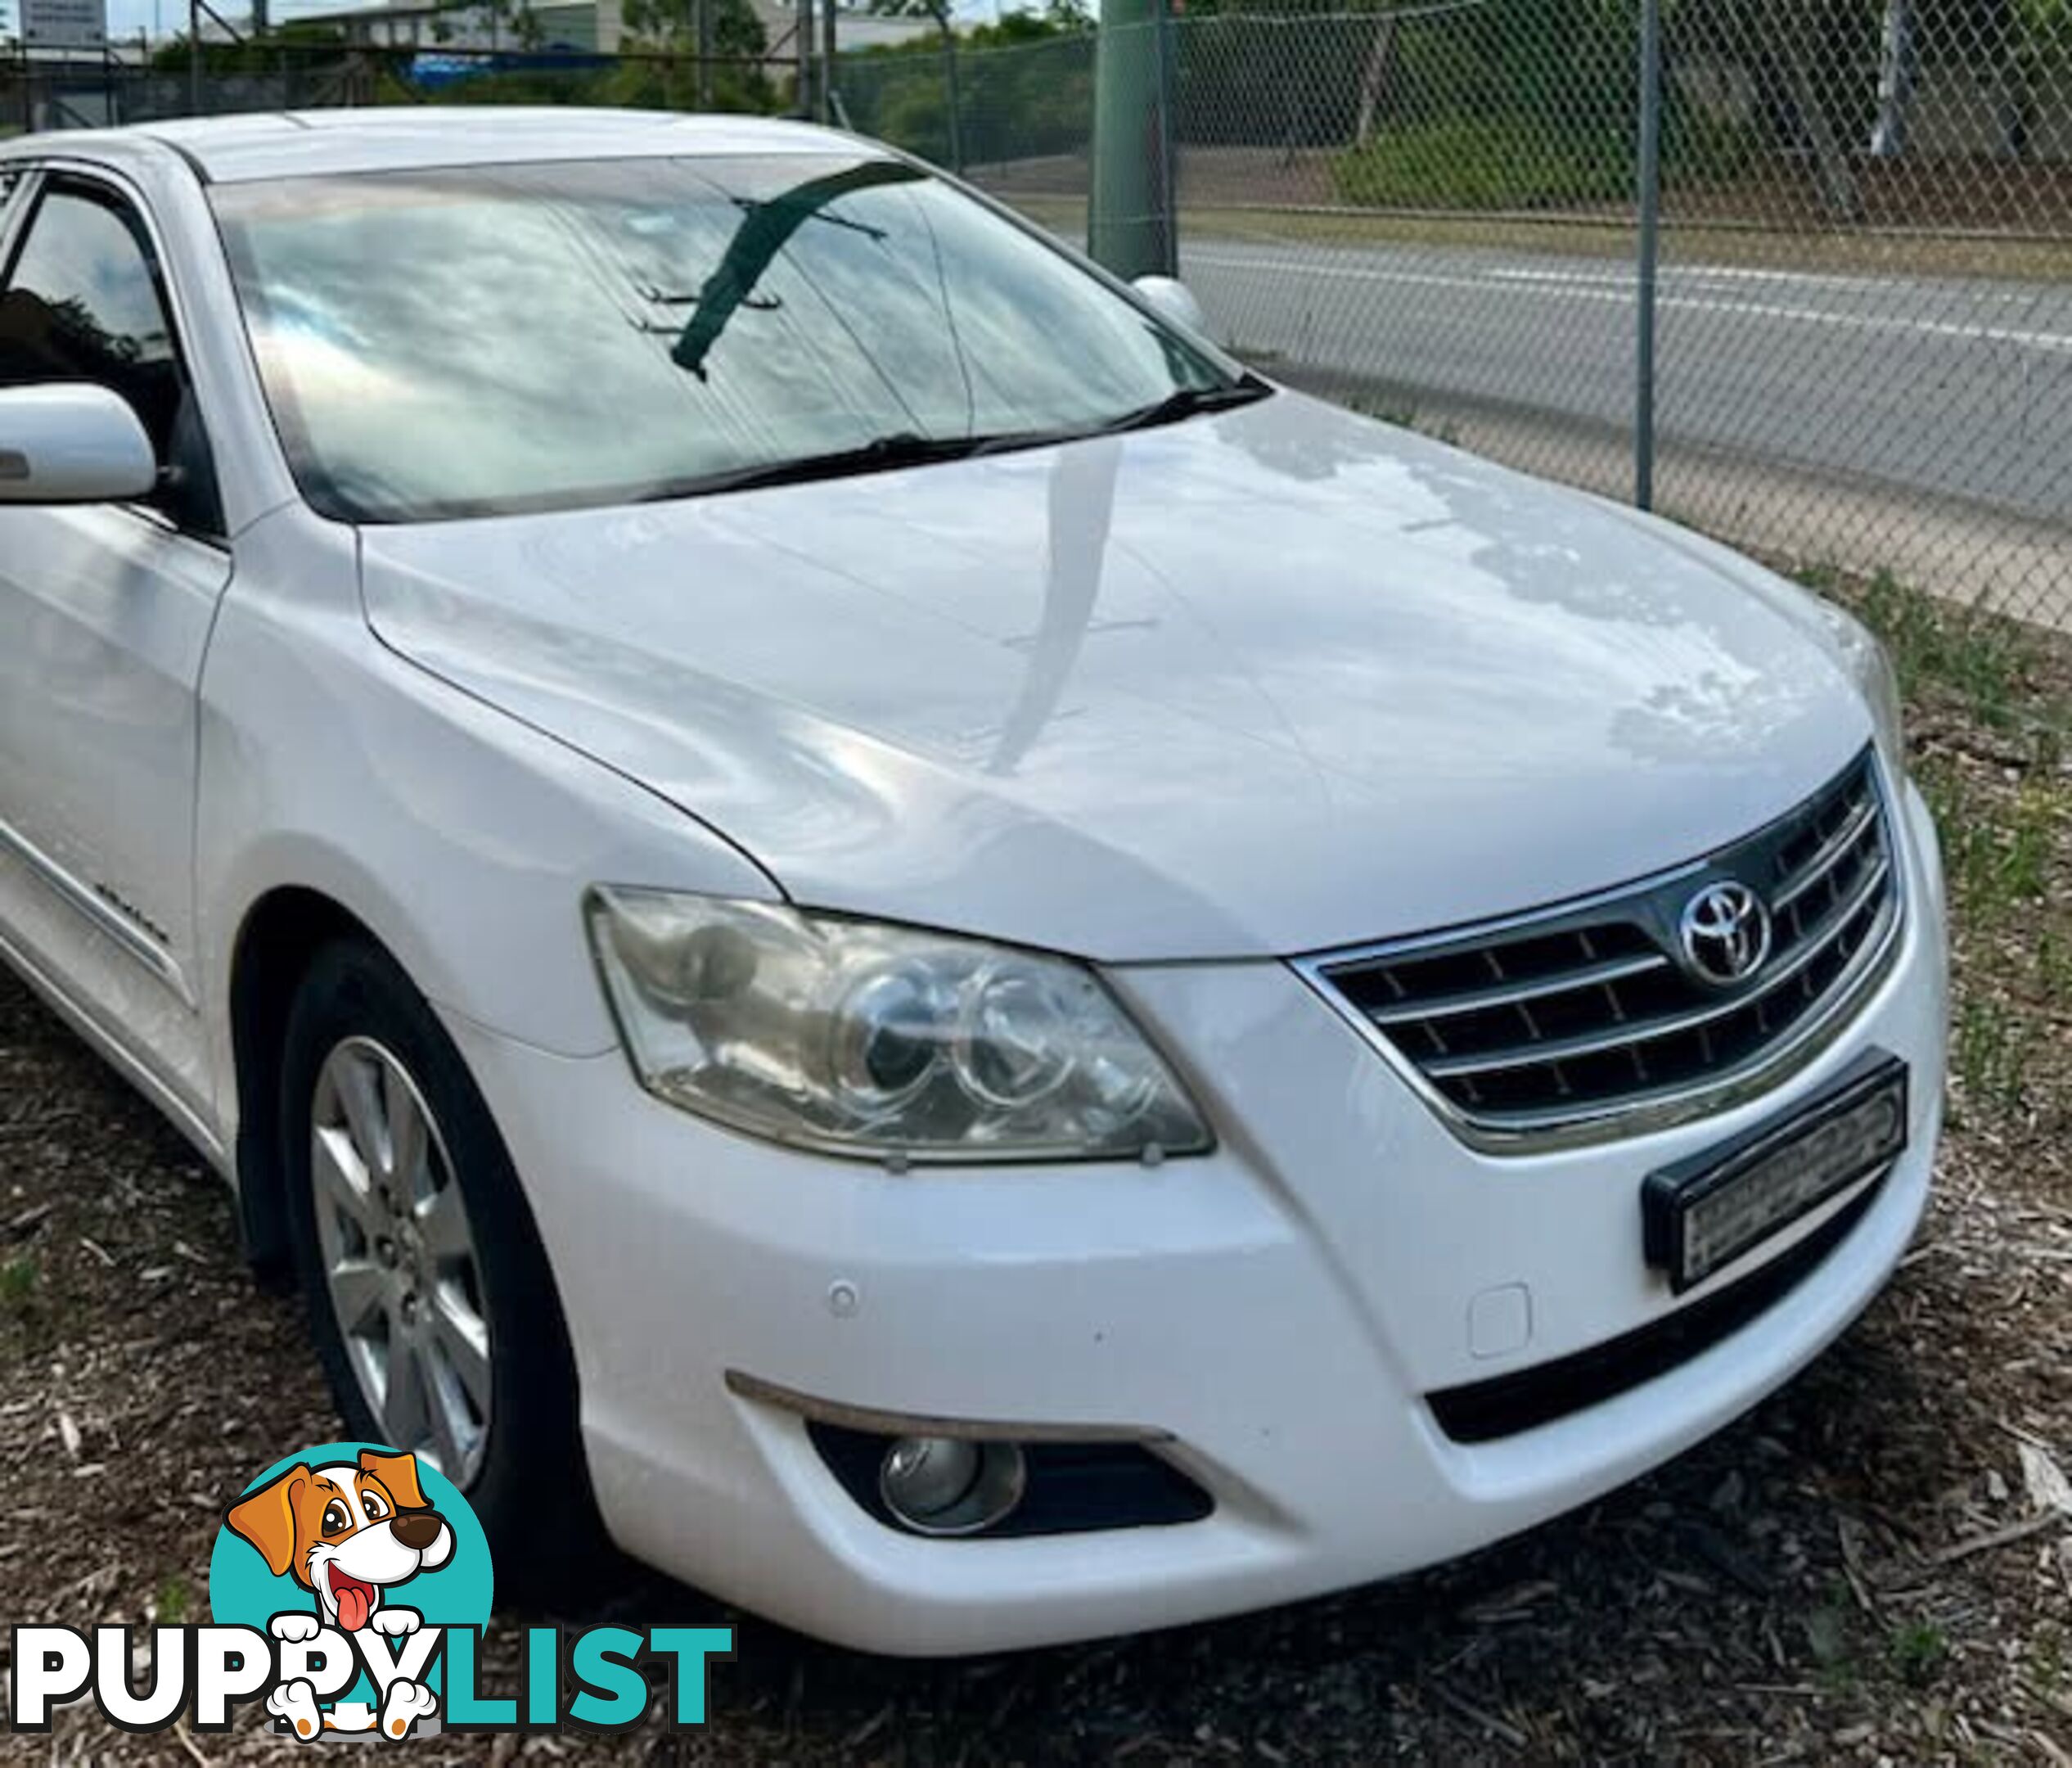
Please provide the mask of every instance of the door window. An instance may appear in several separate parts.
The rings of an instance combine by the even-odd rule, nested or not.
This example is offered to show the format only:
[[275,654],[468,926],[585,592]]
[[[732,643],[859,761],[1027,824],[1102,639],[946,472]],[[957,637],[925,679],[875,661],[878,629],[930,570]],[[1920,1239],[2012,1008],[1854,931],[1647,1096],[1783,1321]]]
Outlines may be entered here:
[[28,183],[28,172],[25,165],[19,164],[0,165],[0,250],[3,250],[18,210],[23,206]]
[[182,526],[209,534],[220,532],[212,466],[191,384],[180,358],[149,237],[128,206],[88,187],[62,183],[50,188],[37,205],[0,296],[0,386],[86,381],[106,386],[123,396],[137,413],[168,473],[154,503]]

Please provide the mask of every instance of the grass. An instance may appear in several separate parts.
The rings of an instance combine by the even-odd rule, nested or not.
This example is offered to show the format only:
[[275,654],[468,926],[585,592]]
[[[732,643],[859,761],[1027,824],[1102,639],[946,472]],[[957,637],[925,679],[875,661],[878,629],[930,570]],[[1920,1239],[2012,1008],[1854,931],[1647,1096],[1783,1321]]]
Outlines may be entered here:
[[[1989,925],[2002,925],[2043,901],[2048,888],[2051,859],[2068,810],[2061,787],[2047,781],[2029,778],[2013,789],[2011,800],[1981,815],[1975,804],[1977,794],[1959,770],[1931,762],[1921,769],[1921,782],[1943,832],[1946,867],[1956,880],[1967,910]],[[2038,927],[2044,971],[2062,976],[2065,932],[2046,919]]]
[[2072,1002],[2072,931],[2054,925],[2047,925],[2039,931],[2037,945],[2037,963],[2038,976],[2046,999]]
[[0,1312],[12,1315],[25,1314],[33,1301],[40,1275],[35,1260],[24,1254],[0,1263]]
[[1941,1628],[1931,1622],[1917,1621],[1895,1627],[1890,1639],[1889,1653],[1893,1667],[1905,1682],[1917,1687],[1930,1682],[1949,1657],[1949,1641]]
[[1330,164],[1333,184],[1340,200],[1355,205],[1487,211],[1619,202],[1631,191],[1633,178],[1630,160],[1614,138],[1582,137],[1573,142],[1553,141],[1537,122],[1516,118],[1460,116],[1435,120],[1385,130],[1368,144],[1337,155]]
[[2028,1097],[2027,1075],[2031,1047],[2029,1029],[2024,1017],[1998,1000],[1971,999],[1963,1002],[1959,1010],[1952,1055],[1953,1070],[1966,1101],[2001,1115],[2018,1112]]
[[2024,627],[2003,617],[1938,599],[1902,584],[1888,572],[1872,577],[1858,598],[1860,615],[1885,638],[1906,692],[1953,692],[1964,701],[1973,715],[1994,729],[2007,730],[2014,720],[2018,690],[2035,661],[2033,638]]
[[1957,1112],[2046,1135],[2072,1133],[2072,769],[2067,769],[2065,733],[2072,728],[2072,656],[2061,638],[2002,617],[1930,597],[1886,576],[1859,580],[1820,571],[1807,575],[1810,586],[1849,605],[1885,639],[1900,679],[1908,711],[1912,773],[1935,814],[1941,835],[1958,961],[1953,1014],[1953,1099]]

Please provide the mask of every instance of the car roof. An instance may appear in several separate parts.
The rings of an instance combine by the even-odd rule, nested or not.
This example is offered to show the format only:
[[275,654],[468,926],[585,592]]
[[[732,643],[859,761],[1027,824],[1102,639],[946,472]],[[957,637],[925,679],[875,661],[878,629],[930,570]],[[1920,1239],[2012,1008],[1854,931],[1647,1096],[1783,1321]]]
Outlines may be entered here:
[[60,153],[70,156],[120,158],[155,145],[178,151],[207,181],[228,183],[286,177],[612,158],[884,151],[841,132],[777,119],[557,106],[523,107],[410,106],[191,119],[17,138],[3,157]]

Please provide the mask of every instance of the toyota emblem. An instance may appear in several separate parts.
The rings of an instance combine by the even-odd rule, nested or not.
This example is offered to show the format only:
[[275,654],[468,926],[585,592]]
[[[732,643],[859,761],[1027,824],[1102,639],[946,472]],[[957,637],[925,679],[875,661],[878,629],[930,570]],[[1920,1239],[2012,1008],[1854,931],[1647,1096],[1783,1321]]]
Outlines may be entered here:
[[1679,922],[1679,940],[1684,967],[1695,979],[1709,986],[1726,988],[1745,981],[1759,971],[1770,954],[1772,924],[1768,907],[1754,890],[1736,880],[1719,880],[1704,886],[1685,904]]

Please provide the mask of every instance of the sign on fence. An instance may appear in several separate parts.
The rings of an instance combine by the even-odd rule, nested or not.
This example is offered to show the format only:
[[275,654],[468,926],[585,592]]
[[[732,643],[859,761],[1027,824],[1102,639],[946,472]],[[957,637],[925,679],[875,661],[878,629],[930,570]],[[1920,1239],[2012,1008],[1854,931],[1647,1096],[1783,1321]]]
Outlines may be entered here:
[[100,48],[106,41],[106,0],[19,0],[21,39],[26,47]]

